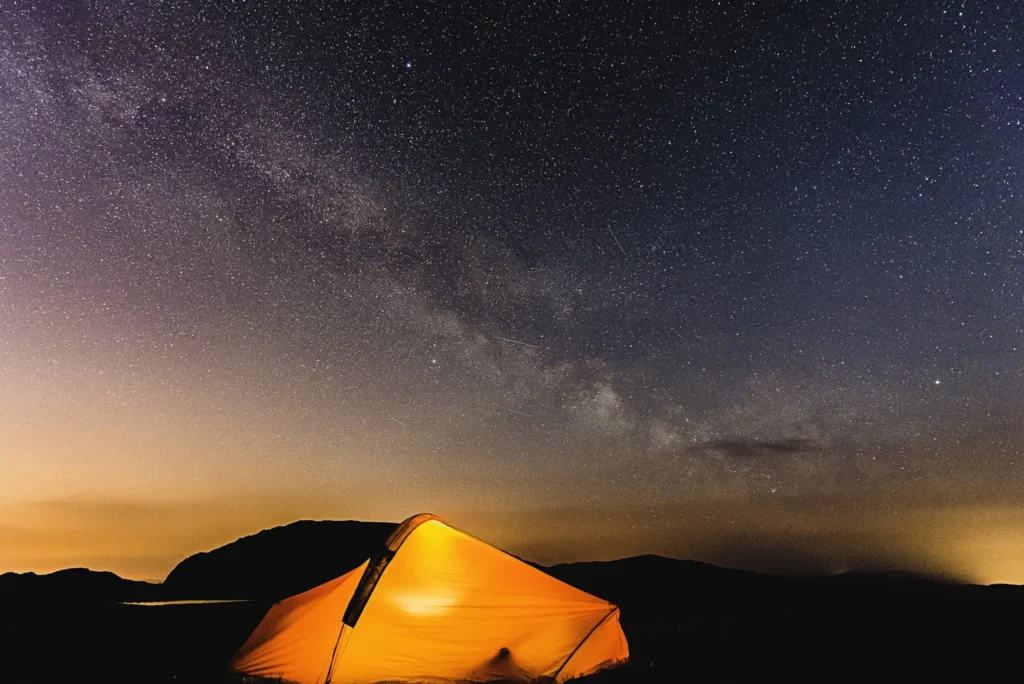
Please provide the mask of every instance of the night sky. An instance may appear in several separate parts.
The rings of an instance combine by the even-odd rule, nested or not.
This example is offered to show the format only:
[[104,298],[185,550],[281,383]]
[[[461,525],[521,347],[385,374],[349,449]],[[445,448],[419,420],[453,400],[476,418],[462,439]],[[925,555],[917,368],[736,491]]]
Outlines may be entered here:
[[513,552],[544,562],[658,553],[780,573],[900,569],[987,582],[1024,582],[1024,14],[1018,2],[498,2],[13,1],[0,6],[0,571],[85,566],[159,580],[182,556],[297,518],[399,519],[426,510]]

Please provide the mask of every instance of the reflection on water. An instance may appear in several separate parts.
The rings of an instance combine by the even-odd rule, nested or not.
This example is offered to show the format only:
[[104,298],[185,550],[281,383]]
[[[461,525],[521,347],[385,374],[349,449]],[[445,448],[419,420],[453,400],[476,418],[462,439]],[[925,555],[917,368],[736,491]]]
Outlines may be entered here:
[[161,601],[125,602],[121,602],[121,605],[153,606],[174,605],[210,604],[225,603],[248,602],[251,600],[243,599],[226,599],[224,600],[183,600]]

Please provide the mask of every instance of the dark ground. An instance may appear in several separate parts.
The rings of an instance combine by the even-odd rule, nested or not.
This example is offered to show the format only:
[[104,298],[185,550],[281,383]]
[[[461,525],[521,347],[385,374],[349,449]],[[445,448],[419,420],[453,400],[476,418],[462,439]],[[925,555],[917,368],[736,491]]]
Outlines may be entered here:
[[[716,681],[900,681],[913,680],[1019,681],[1024,660],[1024,588],[957,586],[895,576],[846,576],[818,579],[785,579],[727,570],[694,563],[647,557],[612,562],[553,567],[550,572],[619,604],[631,652],[630,665],[589,679],[587,683],[671,682],[693,679]],[[140,606],[6,597],[3,608],[0,682],[15,684],[59,682],[232,682],[225,665],[265,612],[268,602],[165,606]]]

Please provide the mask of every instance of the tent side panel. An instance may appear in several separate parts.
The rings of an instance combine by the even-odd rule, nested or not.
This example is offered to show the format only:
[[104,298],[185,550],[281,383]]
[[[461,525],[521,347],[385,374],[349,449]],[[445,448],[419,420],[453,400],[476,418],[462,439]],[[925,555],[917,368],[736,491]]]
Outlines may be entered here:
[[342,618],[367,564],[365,563],[353,571],[313,589],[281,601],[273,606],[232,660],[230,668],[239,673],[308,684],[320,684],[324,682],[333,651],[342,625]]
[[619,612],[617,608],[610,615],[606,617],[580,645],[570,657],[556,677],[556,682],[562,682],[591,674],[608,667],[626,662],[629,656],[628,646],[619,621]]
[[560,581],[507,554],[433,519],[420,524],[408,537],[382,573],[343,652],[335,663],[333,680],[350,684],[428,681],[533,681],[554,676],[572,652],[614,606]]

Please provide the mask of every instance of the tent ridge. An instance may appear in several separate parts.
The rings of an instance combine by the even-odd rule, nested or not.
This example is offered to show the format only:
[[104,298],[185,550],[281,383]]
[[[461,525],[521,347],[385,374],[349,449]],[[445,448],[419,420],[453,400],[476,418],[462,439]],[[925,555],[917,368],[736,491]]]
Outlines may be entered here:
[[387,566],[396,554],[401,546],[416,529],[423,523],[433,520],[446,524],[441,518],[435,515],[425,513],[412,516],[401,523],[386,541],[385,548],[374,556],[363,575],[343,618],[343,623],[354,628],[364,608]]
[[410,517],[403,521],[387,539],[383,550],[377,552],[370,561],[359,582],[345,612],[331,656],[324,684],[330,684],[337,656],[337,652],[345,626],[354,629],[357,622],[385,570],[401,546],[416,529],[423,523],[433,520],[446,524],[440,517],[432,514],[422,513]]

